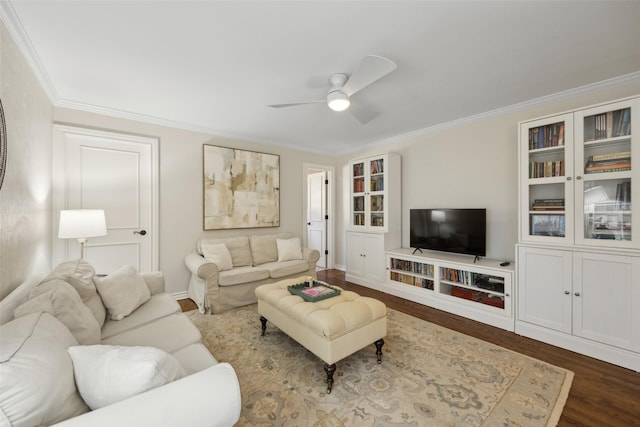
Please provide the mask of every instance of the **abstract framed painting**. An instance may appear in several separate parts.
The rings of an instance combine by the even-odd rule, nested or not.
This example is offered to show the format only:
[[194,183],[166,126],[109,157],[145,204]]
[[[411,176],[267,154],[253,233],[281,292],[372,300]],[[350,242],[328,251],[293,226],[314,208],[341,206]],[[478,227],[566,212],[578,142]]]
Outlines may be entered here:
[[280,156],[276,155],[204,144],[203,149],[203,230],[270,227],[280,227]]

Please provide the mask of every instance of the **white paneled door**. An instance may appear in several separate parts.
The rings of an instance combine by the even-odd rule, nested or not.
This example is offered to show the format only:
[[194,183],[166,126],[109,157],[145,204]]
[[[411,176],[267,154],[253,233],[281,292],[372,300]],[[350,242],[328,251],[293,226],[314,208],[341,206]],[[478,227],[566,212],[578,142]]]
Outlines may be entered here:
[[77,259],[80,255],[78,242],[74,239],[62,240],[57,238],[58,218],[60,209],[105,209],[108,236],[89,238],[84,251],[84,258],[94,266],[97,274],[106,274],[126,264],[134,266],[140,271],[158,270],[158,139],[61,125],[54,125],[54,226],[54,265],[65,260]]
[[326,171],[312,173],[307,175],[307,190],[307,242],[309,248],[318,250],[321,254],[317,264],[318,268],[327,268],[327,262],[325,253],[327,238],[327,222],[326,217],[327,213],[326,192],[326,185],[327,175]]

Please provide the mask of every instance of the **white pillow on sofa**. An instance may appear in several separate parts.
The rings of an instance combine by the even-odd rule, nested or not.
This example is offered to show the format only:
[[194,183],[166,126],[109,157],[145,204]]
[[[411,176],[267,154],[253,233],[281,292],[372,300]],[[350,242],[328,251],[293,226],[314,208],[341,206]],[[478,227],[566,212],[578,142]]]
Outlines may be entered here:
[[126,265],[104,277],[95,277],[94,279],[97,289],[108,312],[111,319],[116,320],[120,320],[132,313],[132,312],[151,298],[150,291],[144,280],[134,267]]
[[71,346],[67,350],[72,359],[75,378],[79,393],[87,405],[94,410],[163,385],[185,376],[185,371],[176,359],[171,355],[163,350],[154,347],[130,346],[91,345],[93,346]]
[[215,263],[218,267],[219,271],[231,270],[233,267],[233,263],[231,255],[229,250],[223,242],[218,244],[202,244],[202,250],[204,258],[209,261]]
[[293,238],[287,239],[278,239],[276,240],[278,255],[278,262],[293,260],[297,260],[302,259],[301,240],[297,237]]

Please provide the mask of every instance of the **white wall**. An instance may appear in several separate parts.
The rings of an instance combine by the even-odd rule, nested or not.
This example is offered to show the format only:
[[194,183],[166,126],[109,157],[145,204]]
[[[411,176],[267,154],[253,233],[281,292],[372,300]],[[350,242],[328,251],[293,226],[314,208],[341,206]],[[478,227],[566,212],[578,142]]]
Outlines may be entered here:
[[51,172],[52,106],[47,96],[4,25],[0,21],[0,97],[4,109],[7,131],[8,153],[6,174],[0,193],[0,299],[5,296],[29,276],[40,273],[45,273],[50,269],[51,249]]
[[[313,158],[313,162],[332,164],[335,159],[281,147],[213,136],[205,133],[195,132],[56,107],[54,113],[54,122],[159,138],[160,177],[159,248],[159,267],[165,274],[168,293],[178,293],[186,291],[189,279],[189,274],[182,259],[192,248],[195,241],[203,235],[223,237],[245,234],[262,234],[278,232],[291,232],[299,236],[303,229],[305,202],[303,198],[303,188],[306,184],[306,178],[303,174],[303,164]],[[281,184],[280,215],[280,228],[268,228],[203,231],[202,152],[204,143],[215,145],[251,150],[280,155],[280,180]]]
[[[348,160],[389,151],[399,152],[402,157],[402,243],[405,248],[409,246],[409,208],[487,208],[487,258],[501,260],[514,260],[517,237],[517,217],[518,185],[517,166],[518,122],[534,118],[580,108],[594,104],[640,94],[640,75],[631,79],[621,80],[611,84],[601,84],[517,106],[433,129],[411,135],[399,136],[390,141],[381,142],[375,147],[339,157],[337,169],[343,180]],[[347,187],[338,185],[338,212],[343,215],[348,198],[344,193]],[[344,244],[338,244],[337,264],[345,264]],[[337,237],[344,234],[344,221],[338,221]]]

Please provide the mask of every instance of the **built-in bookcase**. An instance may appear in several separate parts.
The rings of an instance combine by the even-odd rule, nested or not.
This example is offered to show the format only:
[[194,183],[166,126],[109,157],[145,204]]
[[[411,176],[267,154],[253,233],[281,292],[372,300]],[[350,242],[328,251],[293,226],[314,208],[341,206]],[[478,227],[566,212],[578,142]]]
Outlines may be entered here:
[[637,124],[640,111],[640,101],[637,97],[630,99],[520,123],[520,152],[521,212],[520,241],[525,242],[619,248],[637,248],[640,244],[640,237],[633,233],[633,224],[640,220],[639,209],[634,206],[634,200],[640,200],[639,167],[634,167],[637,156]]

